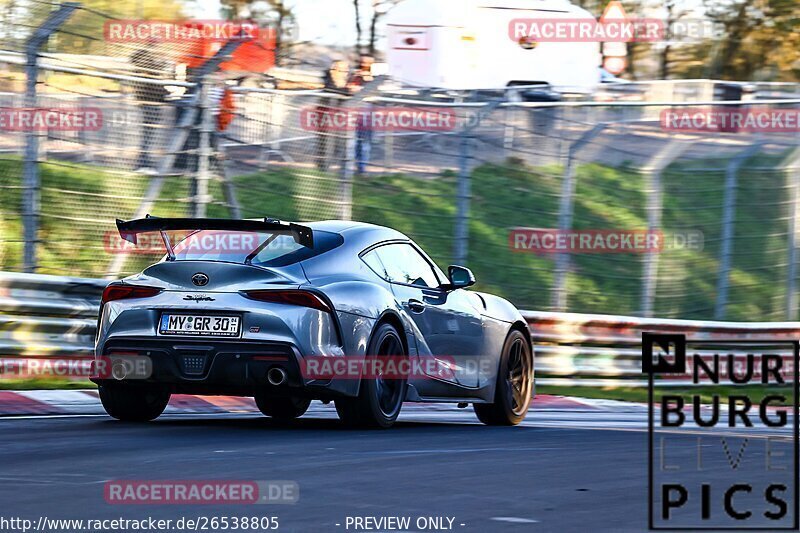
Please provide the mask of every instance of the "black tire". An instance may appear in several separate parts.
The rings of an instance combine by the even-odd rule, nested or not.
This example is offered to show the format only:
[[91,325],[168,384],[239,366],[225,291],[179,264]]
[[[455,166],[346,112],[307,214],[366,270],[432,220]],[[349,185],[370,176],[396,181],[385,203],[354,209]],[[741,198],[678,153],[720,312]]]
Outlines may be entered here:
[[486,425],[503,426],[519,425],[526,416],[530,403],[533,387],[533,358],[531,346],[523,333],[517,330],[511,330],[504,344],[497,380],[494,402],[490,404],[473,404],[474,410],[479,420]]
[[[392,426],[398,417],[405,398],[407,379],[383,379],[379,377],[362,379],[358,397],[335,400],[336,410],[340,418],[346,425],[356,427],[366,427],[386,429]],[[386,356],[401,357],[407,355],[400,335],[391,324],[382,323],[374,333],[368,347],[367,356]]]
[[308,410],[311,400],[294,396],[269,396],[262,394],[256,394],[255,399],[256,404],[261,412],[265,415],[279,421],[290,421],[300,417]]
[[110,385],[99,385],[99,394],[103,407],[110,416],[118,420],[132,422],[144,422],[151,421],[159,417],[164,411],[171,396],[169,392],[156,387]]

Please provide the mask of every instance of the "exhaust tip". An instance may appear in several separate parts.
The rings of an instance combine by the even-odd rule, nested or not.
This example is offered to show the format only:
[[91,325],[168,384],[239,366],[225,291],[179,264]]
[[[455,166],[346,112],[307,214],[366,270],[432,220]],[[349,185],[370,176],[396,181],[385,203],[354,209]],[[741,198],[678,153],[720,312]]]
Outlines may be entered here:
[[288,377],[286,371],[279,367],[272,367],[267,374],[267,379],[270,384],[274,386],[278,386],[282,385],[286,383]]

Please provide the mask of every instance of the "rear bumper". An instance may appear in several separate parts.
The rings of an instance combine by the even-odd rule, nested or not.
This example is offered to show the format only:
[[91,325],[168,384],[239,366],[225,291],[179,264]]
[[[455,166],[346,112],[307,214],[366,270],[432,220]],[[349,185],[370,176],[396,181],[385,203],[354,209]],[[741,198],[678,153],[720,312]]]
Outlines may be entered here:
[[[166,291],[152,298],[111,301],[103,307],[99,323],[95,356],[100,359],[115,354],[149,359],[152,369],[147,379],[136,377],[124,380],[133,386],[139,384],[160,384],[180,393],[252,396],[256,391],[280,394],[306,394],[314,398],[358,395],[359,380],[335,380],[327,382],[304,380],[300,374],[301,362],[306,355],[342,357],[348,348],[337,315],[313,308],[251,300],[236,292],[210,292],[201,294],[212,301],[198,305],[186,302],[200,293],[177,291]],[[159,325],[164,312],[199,315],[241,316],[240,336],[230,338],[161,335]],[[278,387],[269,384],[266,372],[275,367],[283,369],[288,375],[288,382]],[[109,373],[103,373],[106,382],[113,381]]]
[[[126,375],[122,372],[115,372],[113,379],[109,373],[91,380],[97,384],[124,382],[132,386],[158,385],[177,393],[194,394],[252,396],[258,391],[269,394],[306,396],[317,399],[325,399],[353,395],[352,384],[335,380],[307,380],[301,374],[301,354],[295,346],[286,343],[245,341],[241,340],[128,337],[113,337],[105,342],[96,352],[101,357],[120,355],[135,362],[139,357],[148,364],[135,367],[148,369],[146,375],[134,373]],[[282,369],[286,374],[286,381],[278,385],[271,384],[267,377],[270,369]]]

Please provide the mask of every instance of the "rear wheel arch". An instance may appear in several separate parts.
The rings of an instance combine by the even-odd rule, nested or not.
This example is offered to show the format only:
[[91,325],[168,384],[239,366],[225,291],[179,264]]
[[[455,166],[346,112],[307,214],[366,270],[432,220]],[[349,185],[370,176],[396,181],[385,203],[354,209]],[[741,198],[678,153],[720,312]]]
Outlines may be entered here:
[[[354,398],[338,398],[335,403],[337,414],[346,425],[380,428],[388,428],[394,423],[401,410],[406,394],[407,378],[384,377],[379,373],[374,377],[363,377],[359,382],[358,395]],[[366,356],[406,357],[407,351],[407,341],[401,319],[392,313],[385,313],[377,321],[370,335],[366,351]],[[394,337],[390,345],[383,345],[390,337]]]
[[[407,337],[406,331],[403,325],[402,320],[397,314],[391,311],[385,311],[376,321],[369,334],[369,336],[366,340],[366,350],[368,351],[376,333],[383,324],[389,324],[394,327],[400,337],[406,355],[410,355],[409,350],[409,341]],[[360,379],[355,394],[357,395],[360,393],[362,384]],[[375,355],[366,353],[363,355]]]
[[387,323],[393,326],[399,335],[405,351],[406,355],[410,355],[410,348],[409,341],[407,337],[407,333],[401,318],[395,313],[391,311],[385,311],[376,322],[372,330],[368,344],[371,342],[374,335],[378,330],[382,324]]

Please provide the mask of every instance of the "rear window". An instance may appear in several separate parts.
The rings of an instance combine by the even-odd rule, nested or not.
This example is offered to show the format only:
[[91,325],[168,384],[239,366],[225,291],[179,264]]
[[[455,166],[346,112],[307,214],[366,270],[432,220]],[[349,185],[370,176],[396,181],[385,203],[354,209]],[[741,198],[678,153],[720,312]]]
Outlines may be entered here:
[[287,266],[327,252],[341,245],[343,241],[342,235],[321,231],[313,231],[314,239],[314,248],[308,248],[296,243],[291,235],[277,234],[266,232],[250,232],[205,230],[195,232],[189,235],[174,246],[175,259],[179,261],[212,261],[242,263],[248,262],[256,266],[271,267]]

